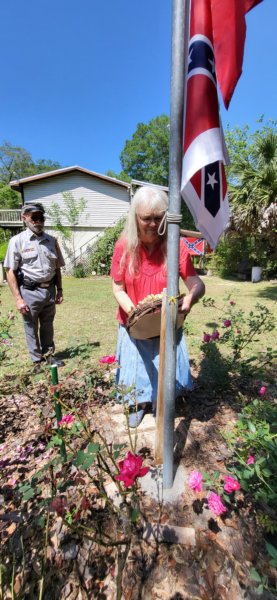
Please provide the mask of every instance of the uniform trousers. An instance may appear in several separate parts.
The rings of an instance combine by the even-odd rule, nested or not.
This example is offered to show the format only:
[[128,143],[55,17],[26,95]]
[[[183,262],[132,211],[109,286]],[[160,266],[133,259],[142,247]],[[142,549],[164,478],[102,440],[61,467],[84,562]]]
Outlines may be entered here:
[[56,310],[55,299],[55,284],[53,283],[47,288],[37,288],[33,290],[26,289],[21,285],[20,292],[24,301],[29,307],[29,312],[23,315],[24,328],[27,346],[32,361],[36,362],[42,359],[42,355],[52,354],[55,348],[54,343],[54,329],[53,324]]

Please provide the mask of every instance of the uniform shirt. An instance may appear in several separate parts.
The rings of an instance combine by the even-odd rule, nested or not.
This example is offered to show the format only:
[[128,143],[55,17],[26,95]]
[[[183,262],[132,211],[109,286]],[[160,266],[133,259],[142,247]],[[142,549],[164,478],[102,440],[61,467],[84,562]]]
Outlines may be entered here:
[[56,240],[53,236],[43,232],[41,236],[36,236],[28,227],[26,229],[13,237],[9,242],[7,251],[4,263],[4,267],[16,271],[19,267],[26,278],[39,283],[50,281],[55,275],[57,269],[65,265],[64,260]]
[[[140,243],[139,252],[140,264],[136,275],[131,275],[128,268],[129,264],[129,259],[127,254],[125,265],[121,269],[120,263],[124,250],[126,242],[125,238],[120,238],[115,245],[110,275],[116,281],[124,281],[126,291],[135,306],[148,295],[161,293],[167,284],[167,272],[164,257],[161,251],[160,243],[154,250],[150,255],[144,246]],[[188,277],[196,275],[190,256],[184,244],[180,242],[179,275],[184,281]],[[117,318],[121,324],[125,324],[128,316],[120,306],[118,309]]]

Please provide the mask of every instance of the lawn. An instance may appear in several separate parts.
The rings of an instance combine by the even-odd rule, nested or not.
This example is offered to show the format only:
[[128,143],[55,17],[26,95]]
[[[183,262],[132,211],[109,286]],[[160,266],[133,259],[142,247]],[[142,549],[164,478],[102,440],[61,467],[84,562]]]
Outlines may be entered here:
[[[65,373],[75,368],[79,360],[95,364],[102,355],[115,353],[117,328],[116,315],[116,303],[111,292],[111,282],[109,277],[77,279],[70,277],[64,277],[63,285],[64,289],[64,302],[62,306],[58,307],[55,322],[55,331],[56,353],[58,357],[64,358],[66,362]],[[194,307],[186,322],[187,340],[190,356],[195,361],[199,360],[199,347],[204,331],[209,331],[214,323],[220,324],[228,315],[228,301],[223,300],[229,295],[236,303],[236,308],[242,309],[246,312],[253,310],[255,305],[259,303],[264,305],[273,312],[276,318],[276,305],[277,291],[276,284],[269,282],[262,282],[256,283],[225,280],[215,277],[205,277],[206,296],[215,299],[218,306],[225,306],[227,310],[220,315],[212,308],[204,308],[201,301]],[[3,367],[5,374],[15,367],[24,368],[30,365],[26,349],[21,318],[18,314],[12,332],[14,346],[10,353],[10,363]],[[0,290],[2,305],[2,315],[14,308],[14,301],[7,286],[3,286]],[[268,333],[260,341],[263,347],[272,346],[272,334]]]

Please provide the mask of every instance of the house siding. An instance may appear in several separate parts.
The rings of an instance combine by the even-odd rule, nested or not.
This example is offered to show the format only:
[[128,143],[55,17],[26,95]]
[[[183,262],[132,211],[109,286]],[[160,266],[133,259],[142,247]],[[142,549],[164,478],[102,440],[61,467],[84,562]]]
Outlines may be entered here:
[[[24,185],[24,193],[25,203],[34,202],[41,202],[47,211],[55,201],[62,209],[65,208],[63,196],[63,192],[73,192],[75,200],[83,198],[88,202],[77,226],[91,229],[92,228],[100,231],[104,228],[112,225],[128,212],[130,199],[129,190],[117,184],[103,180],[93,176],[77,172],[75,173],[68,173],[47,179],[35,181]],[[53,224],[52,218],[46,217],[46,227],[51,227]]]

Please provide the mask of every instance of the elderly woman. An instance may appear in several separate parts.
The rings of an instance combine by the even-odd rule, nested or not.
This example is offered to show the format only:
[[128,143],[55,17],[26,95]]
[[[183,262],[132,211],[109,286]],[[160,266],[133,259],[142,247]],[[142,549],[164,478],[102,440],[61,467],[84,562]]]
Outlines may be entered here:
[[[143,340],[138,340],[131,337],[126,328],[128,315],[148,294],[160,294],[166,286],[166,234],[159,235],[159,227],[168,207],[168,199],[165,191],[152,187],[142,187],[137,190],[132,200],[125,229],[115,246],[112,262],[111,275],[113,282],[113,293],[119,306],[117,316],[119,323],[117,358],[120,367],[117,372],[116,383],[132,389],[135,400],[129,397],[129,427],[137,427],[151,404],[155,411],[157,395],[160,337]],[[205,288],[203,283],[196,273],[184,244],[180,244],[179,273],[189,292],[183,299],[181,310],[185,315],[189,313],[193,305],[204,294]],[[188,355],[182,328],[179,328],[177,338],[176,367],[176,395],[192,387]]]

